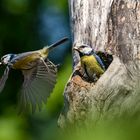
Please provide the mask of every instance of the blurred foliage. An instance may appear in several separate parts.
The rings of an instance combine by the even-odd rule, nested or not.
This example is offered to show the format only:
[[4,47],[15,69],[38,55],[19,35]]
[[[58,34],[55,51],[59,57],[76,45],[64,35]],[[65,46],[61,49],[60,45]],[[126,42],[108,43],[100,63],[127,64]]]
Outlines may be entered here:
[[62,95],[62,94],[64,90],[64,88],[69,78],[71,73],[72,73],[72,60],[70,55],[69,54],[66,58],[64,65],[63,65],[58,73],[58,77],[57,81],[58,81],[56,85],[55,86],[53,93],[52,93],[50,98],[48,100],[47,105],[47,109],[49,112],[49,114],[56,114],[59,113],[57,114],[61,113],[56,111],[58,110],[60,110],[58,109],[63,107],[63,99],[64,99]]
[[28,8],[29,1],[27,0],[11,0],[13,1],[9,0],[3,0],[2,3],[4,8],[9,12],[13,14],[21,14],[26,12]]
[[63,139],[72,140],[74,139],[79,140],[125,140],[140,139],[140,135],[139,131],[140,127],[140,120],[135,118],[127,119],[119,118],[121,119],[118,119],[110,121],[104,120],[97,122],[93,124],[93,122],[89,122],[88,125],[84,126],[77,127],[77,126],[69,128],[66,130],[64,132],[61,138],[61,140]]
[[30,137],[25,130],[26,124],[26,122],[25,122],[18,117],[16,116],[18,115],[12,115],[8,116],[4,115],[6,116],[0,117],[0,139],[3,140],[26,140],[24,139],[29,140],[30,138]]

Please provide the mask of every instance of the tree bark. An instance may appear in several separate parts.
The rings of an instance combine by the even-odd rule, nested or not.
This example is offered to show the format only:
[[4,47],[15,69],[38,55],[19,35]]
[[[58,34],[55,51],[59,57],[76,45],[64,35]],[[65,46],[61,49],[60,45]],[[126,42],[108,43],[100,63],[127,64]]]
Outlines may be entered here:
[[[130,116],[134,116],[139,115],[140,109],[140,43],[140,1],[138,0],[76,0],[69,0],[70,9],[71,17],[71,23],[73,38],[73,46],[79,46],[83,44],[89,45],[96,51],[100,51],[110,53],[110,51],[113,55],[113,61],[109,67],[96,83],[90,83],[82,79],[79,75],[75,75],[71,77],[66,86],[64,92],[65,102],[64,109],[59,118],[58,123],[62,127],[68,122],[72,123],[76,121],[82,120],[86,120],[89,118],[95,120],[99,120],[105,118],[112,119],[116,117],[120,117],[124,115]],[[77,53],[73,51],[74,67],[74,72],[79,62],[79,57]]]

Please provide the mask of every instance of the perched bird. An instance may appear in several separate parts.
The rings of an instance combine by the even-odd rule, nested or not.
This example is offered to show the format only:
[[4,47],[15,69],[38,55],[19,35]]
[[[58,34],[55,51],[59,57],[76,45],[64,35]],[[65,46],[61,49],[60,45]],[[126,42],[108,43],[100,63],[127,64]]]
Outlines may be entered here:
[[105,66],[99,56],[95,54],[95,53],[91,47],[87,45],[83,45],[85,44],[82,45],[78,47],[74,47],[74,50],[77,50],[79,53],[81,63],[81,67],[82,67],[85,73],[89,80],[89,81],[93,81],[93,82],[97,81],[98,78],[103,74],[105,70]]
[[48,96],[49,96],[53,89],[56,82],[57,66],[55,65],[47,58],[50,51],[54,48],[68,40],[68,38],[64,38],[49,46],[45,46],[45,47],[39,50],[35,51],[26,52],[18,54],[8,54],[4,55],[1,59],[0,65],[6,65],[6,68],[2,77],[0,80],[0,92],[2,91],[5,85],[5,83],[8,78],[9,70],[12,69],[21,70],[24,76],[24,81],[21,89],[19,95],[19,102],[20,110],[18,111],[25,111],[28,109],[32,110],[32,112],[35,112],[36,108],[40,110],[43,102],[45,103]]

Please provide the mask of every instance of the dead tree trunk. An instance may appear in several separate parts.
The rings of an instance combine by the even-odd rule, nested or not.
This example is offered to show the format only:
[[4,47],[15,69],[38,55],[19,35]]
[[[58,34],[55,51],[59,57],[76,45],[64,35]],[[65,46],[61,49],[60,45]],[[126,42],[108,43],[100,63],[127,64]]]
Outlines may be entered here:
[[[69,0],[70,9],[72,26],[73,40],[73,46],[78,46],[84,43],[85,44],[92,46],[95,51],[111,52],[113,55],[113,61],[109,67],[96,83],[90,83],[83,80],[79,75],[74,75],[67,84],[64,92],[65,102],[64,110],[61,114],[58,121],[60,126],[64,126],[66,122],[74,122],[80,120],[86,120],[89,116],[93,119],[98,119],[119,117],[125,114],[129,116],[134,116],[139,114],[140,110],[140,44],[140,1],[138,0],[76,0]],[[75,66],[79,60],[79,59],[76,53],[74,51],[73,56]]]

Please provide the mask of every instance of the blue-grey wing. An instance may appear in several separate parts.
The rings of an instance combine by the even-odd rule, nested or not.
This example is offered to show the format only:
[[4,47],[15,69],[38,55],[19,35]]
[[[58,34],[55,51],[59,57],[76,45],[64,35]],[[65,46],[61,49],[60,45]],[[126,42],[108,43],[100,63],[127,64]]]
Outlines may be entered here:
[[43,103],[46,103],[48,97],[52,91],[56,83],[56,80],[57,68],[52,62],[47,59],[46,62],[46,63],[48,67],[46,67],[42,61],[38,61],[38,62],[37,66],[29,70],[22,70],[24,77],[24,82],[22,88],[20,92],[19,106],[20,112],[24,111],[25,110],[32,110],[32,112],[35,112],[36,109],[38,109],[40,110]]
[[11,61],[12,64],[18,61],[23,59],[32,54],[35,54],[33,55],[38,54],[38,51],[29,51],[31,52],[27,52],[16,54],[15,55]]
[[8,78],[10,68],[7,66],[5,70],[3,75],[0,80],[0,93],[2,91],[5,85],[6,81]]
[[93,54],[97,61],[99,63],[103,70],[105,70],[105,66],[102,61],[101,59],[98,55],[94,53],[95,54]]

